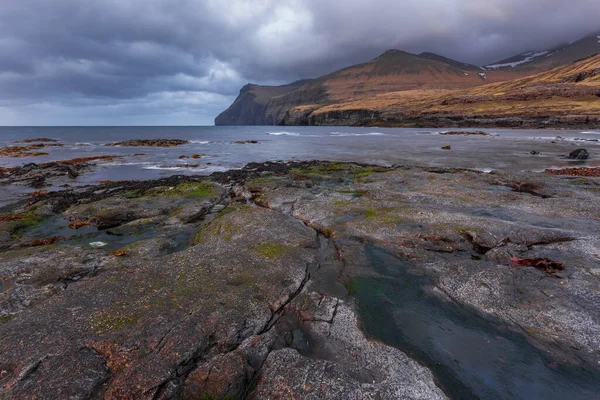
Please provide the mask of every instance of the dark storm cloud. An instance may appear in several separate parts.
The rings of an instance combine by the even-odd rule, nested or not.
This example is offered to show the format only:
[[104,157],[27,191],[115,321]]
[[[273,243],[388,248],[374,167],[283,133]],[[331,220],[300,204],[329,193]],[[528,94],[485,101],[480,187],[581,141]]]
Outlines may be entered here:
[[487,63],[530,49],[535,50],[578,38],[600,28],[597,0],[574,0],[570,2],[555,0],[343,0],[337,1],[309,0],[6,0],[0,9],[0,123],[209,123],[214,115],[227,105],[246,81],[275,84],[319,75],[350,64],[367,60],[389,48],[399,48],[415,52],[431,51],[472,63]]

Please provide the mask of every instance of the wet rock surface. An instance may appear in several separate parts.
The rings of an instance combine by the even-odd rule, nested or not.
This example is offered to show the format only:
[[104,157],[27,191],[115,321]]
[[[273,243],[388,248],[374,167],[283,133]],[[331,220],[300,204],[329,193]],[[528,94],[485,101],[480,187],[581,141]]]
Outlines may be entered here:
[[459,136],[457,135],[464,136],[490,136],[490,134],[482,131],[448,131],[446,132],[441,132],[438,134],[443,135],[448,135]]
[[77,177],[84,171],[90,168],[94,163],[113,160],[117,156],[92,156],[94,157],[79,158],[49,162],[39,164],[33,163],[29,163],[22,166],[9,168],[0,168],[0,185],[5,185],[9,184],[20,185],[36,188],[40,188],[57,184],[67,184]]
[[[414,399],[455,398],[530,398],[536,396],[587,398],[599,389],[600,317],[600,209],[598,180],[538,174],[505,174],[438,168],[390,167],[313,161],[294,163],[256,163],[239,170],[213,174],[211,181],[193,177],[176,177],[144,182],[111,182],[102,185],[43,194],[3,209],[0,218],[0,384],[3,398],[283,398]],[[58,235],[65,238],[53,244],[21,248],[21,244]],[[108,244],[98,250],[89,245],[97,240]],[[529,370],[518,355],[530,359]],[[481,367],[472,363],[477,359],[487,360]]]
[[45,149],[49,147],[62,147],[64,144],[56,143],[32,143],[34,144],[20,145],[13,145],[2,147],[0,149],[0,157],[12,157],[16,158],[48,155],[48,153],[40,150]]
[[112,146],[135,147],[173,147],[187,144],[191,143],[189,141],[180,139],[134,139],[125,141],[109,143],[105,146]]
[[589,152],[585,149],[576,149],[569,153],[568,159],[575,160],[587,160],[590,156]]
[[234,141],[230,143],[232,144],[256,144],[260,143],[256,140],[241,140],[239,141]]
[[543,172],[554,175],[560,175],[579,176],[586,177],[584,176],[593,177],[600,177],[600,167],[591,168],[584,167],[572,168],[552,169],[548,169]]

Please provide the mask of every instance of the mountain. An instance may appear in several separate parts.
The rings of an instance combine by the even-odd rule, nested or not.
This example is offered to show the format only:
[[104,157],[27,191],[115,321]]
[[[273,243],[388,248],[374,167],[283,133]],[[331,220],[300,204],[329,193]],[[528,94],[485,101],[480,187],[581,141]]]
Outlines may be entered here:
[[371,125],[394,126],[454,126],[549,127],[596,128],[600,127],[600,53],[581,60],[530,76],[499,83],[494,83],[462,90],[429,91],[425,90],[407,91],[384,94],[365,99],[328,105],[315,110],[305,117],[305,123],[311,125]]
[[489,70],[496,70],[541,71],[551,69],[592,55],[600,52],[600,31],[589,35],[572,43],[559,46],[547,50],[526,52],[504,60],[485,66]]
[[427,59],[441,62],[446,63],[460,69],[470,71],[485,71],[485,68],[479,66],[461,62],[452,59],[433,53],[428,52],[424,52],[418,55],[419,57]]
[[348,67],[320,77],[295,88],[291,85],[274,88],[254,85],[245,86],[231,107],[216,118],[215,123],[219,125],[243,124],[248,125],[264,124],[268,125],[291,124],[301,123],[304,116],[321,107],[326,105],[357,100],[392,92],[412,90],[453,90],[470,88],[492,82],[498,82],[527,75],[524,71],[484,71],[479,67],[457,61],[432,53],[413,54],[399,50],[389,50],[378,57],[368,62]]
[[310,80],[302,80],[287,85],[277,86],[264,86],[249,84],[243,87],[234,103],[226,110],[216,117],[215,122],[216,125],[259,125],[264,123],[263,121],[266,106],[270,100],[276,97],[288,94],[306,84]]

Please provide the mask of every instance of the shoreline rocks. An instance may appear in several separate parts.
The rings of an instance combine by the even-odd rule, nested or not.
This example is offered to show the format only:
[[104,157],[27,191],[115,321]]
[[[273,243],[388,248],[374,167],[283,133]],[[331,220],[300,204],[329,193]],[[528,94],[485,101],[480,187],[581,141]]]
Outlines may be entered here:
[[581,176],[582,177],[600,177],[600,167],[591,168],[585,167],[579,167],[577,168],[570,168],[552,169],[548,169],[544,170],[545,173],[553,175]]
[[41,188],[47,186],[47,180],[52,179],[58,179],[66,177],[71,180],[76,178],[80,175],[82,171],[88,168],[91,162],[96,161],[109,161],[119,157],[116,156],[91,156],[93,157],[78,158],[67,160],[62,160],[38,164],[32,163],[26,164],[20,167],[4,168],[0,168],[0,184],[10,184],[25,185],[34,188]]
[[464,136],[490,136],[490,134],[482,131],[449,131],[445,132],[439,132],[440,135],[445,135]]
[[11,157],[16,158],[48,155],[48,152],[41,152],[37,150],[44,149],[50,147],[62,147],[64,144],[54,143],[36,143],[34,144],[29,144],[25,146],[19,146],[13,145],[7,146],[0,148],[0,157]]
[[[597,299],[600,271],[596,250],[600,244],[600,205],[596,180],[576,181],[546,174],[484,174],[469,170],[399,166],[385,167],[352,163],[311,161],[283,163],[253,163],[239,170],[216,173],[209,178],[176,176],[153,181],[134,182],[120,181],[39,195],[3,208],[0,217],[0,370],[0,385],[7,397],[90,396],[113,398],[281,398],[455,398],[471,389],[470,375],[479,373],[461,360],[479,338],[451,351],[456,362],[450,365],[422,356],[414,349],[390,345],[394,338],[410,333],[411,321],[396,324],[393,313],[385,322],[394,334],[385,338],[377,331],[366,330],[364,304],[355,302],[365,290],[376,290],[376,284],[364,287],[356,283],[366,277],[377,283],[394,282],[397,271],[369,258],[369,246],[376,246],[417,276],[424,276],[431,285],[423,288],[442,304],[452,304],[474,318],[511,329],[523,342],[507,342],[504,352],[523,345],[562,372],[583,368],[596,377],[600,329]],[[538,260],[551,260],[562,269],[548,274]],[[94,242],[107,243],[101,249],[90,248]],[[558,375],[565,383],[571,374]],[[519,376],[520,382],[537,377]],[[597,384],[583,378],[586,386]]]
[[170,147],[174,147],[183,145],[191,143],[187,140],[177,139],[134,139],[118,142],[108,143],[104,146],[112,147],[116,146],[129,147],[163,147],[167,148]]
[[583,149],[578,149],[574,150],[569,154],[567,158],[571,160],[585,160],[589,159],[590,155],[588,151],[587,150],[582,148]]
[[231,144],[257,144],[260,142],[256,140],[242,140],[240,141],[232,141]]
[[58,140],[49,138],[34,138],[30,139],[25,139],[14,143],[35,143],[37,142],[42,143],[54,143],[58,142]]

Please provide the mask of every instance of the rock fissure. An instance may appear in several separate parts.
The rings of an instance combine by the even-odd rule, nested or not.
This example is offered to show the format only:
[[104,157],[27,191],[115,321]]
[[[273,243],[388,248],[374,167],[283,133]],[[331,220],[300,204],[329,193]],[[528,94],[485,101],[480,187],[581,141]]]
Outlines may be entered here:
[[[410,335],[411,323],[400,328],[385,313],[403,307],[393,290],[402,287],[405,268],[432,283],[424,286],[449,302],[445,305],[474,313],[536,339],[534,345],[557,354],[570,344],[581,361],[596,357],[587,351],[597,342],[595,312],[597,280],[593,277],[597,264],[595,219],[581,225],[583,219],[600,214],[600,210],[581,187],[544,175],[542,182],[560,199],[543,202],[488,185],[496,176],[469,173],[449,175],[428,173],[418,168],[384,172],[343,163],[305,163],[305,172],[292,163],[279,166],[264,164],[232,176],[237,183],[251,176],[253,188],[228,188],[219,205],[207,218],[209,225],[185,225],[179,209],[166,215],[130,216],[136,220],[110,231],[126,237],[128,228],[143,233],[147,222],[169,231],[161,238],[144,239],[118,256],[65,242],[43,248],[20,249],[1,254],[10,281],[0,280],[3,293],[15,293],[7,308],[30,298],[28,282],[59,282],[42,290],[57,290],[59,283],[72,288],[46,302],[31,302],[31,312],[18,314],[22,307],[0,319],[8,373],[0,379],[14,397],[26,390],[42,393],[53,386],[59,376],[66,395],[80,389],[84,379],[86,393],[102,385],[107,396],[166,399],[214,397],[269,398],[285,392],[297,398],[315,397],[350,398],[351,392],[366,397],[396,398],[425,389],[435,399],[437,389],[429,372],[397,349],[406,347],[378,334],[379,327],[394,336],[400,330]],[[549,257],[570,267],[559,280],[550,280],[535,270],[508,264],[512,256],[524,267]],[[123,203],[135,203],[142,193],[123,191],[124,184],[92,193]],[[72,265],[90,267],[85,256],[104,257],[98,267],[101,278],[85,279],[85,285],[70,285],[95,268],[73,269]],[[179,229],[186,235],[196,228],[193,245],[180,252],[168,252]],[[94,356],[85,351],[76,353],[72,363],[64,359],[78,351],[69,340],[75,335],[98,350]],[[146,209],[172,209],[159,202],[149,205],[166,192],[158,190],[138,202]],[[185,210],[187,220],[209,210],[203,199]],[[379,248],[395,254],[397,261],[378,260]],[[83,199],[74,207],[78,212],[98,205]],[[38,360],[46,354],[49,360],[29,366],[13,360]],[[47,212],[58,198],[40,199]],[[230,203],[243,202],[254,193],[253,207]],[[110,381],[102,381],[104,365],[110,367]],[[426,365],[435,372],[437,367],[439,358]],[[380,323],[374,332],[368,326],[369,320]],[[106,242],[120,241],[123,236],[109,236]],[[25,383],[16,379],[29,368]],[[25,337],[29,344],[26,349],[17,343]],[[115,204],[102,201],[98,211]],[[72,266],[54,265],[50,257]],[[382,341],[365,339],[365,331]],[[51,273],[38,274],[49,263]],[[86,248],[84,256],[70,256]],[[93,297],[93,305],[81,300]],[[99,365],[98,352],[106,362]],[[508,211],[501,206],[511,201]]]
[[272,315],[270,319],[264,327],[260,330],[259,335],[263,334],[270,330],[275,324],[288,305],[302,292],[305,286],[310,279],[309,266],[306,267],[306,268],[304,277],[296,291],[289,295],[286,301],[272,313]]

